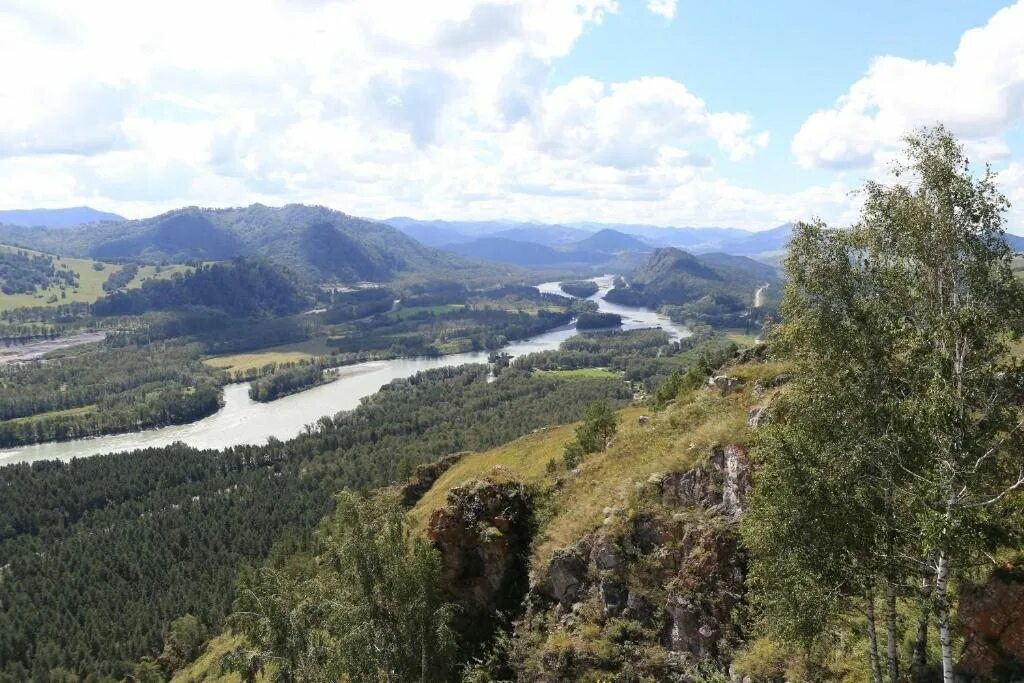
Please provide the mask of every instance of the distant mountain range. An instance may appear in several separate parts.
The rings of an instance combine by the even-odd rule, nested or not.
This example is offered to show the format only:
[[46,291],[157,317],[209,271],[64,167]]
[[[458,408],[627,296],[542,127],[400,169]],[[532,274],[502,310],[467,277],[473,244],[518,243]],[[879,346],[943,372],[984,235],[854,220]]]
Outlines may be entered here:
[[259,257],[287,267],[307,280],[324,282],[381,281],[412,273],[433,277],[469,276],[494,270],[456,255],[425,246],[389,226],[354,217],[320,206],[290,205],[278,208],[257,205],[230,209],[182,208],[152,218],[60,228],[49,228],[0,225],[0,243],[15,244],[57,254],[109,260],[135,260],[151,262],[217,261],[241,257]]
[[636,257],[650,253],[654,248],[635,237],[612,230],[604,230],[593,234],[583,233],[583,239],[555,246],[536,242],[505,237],[509,232],[520,234],[511,229],[467,241],[439,245],[440,249],[470,257],[527,267],[561,267],[612,265],[632,268],[640,262]]
[[[765,256],[786,249],[793,225],[785,224],[769,230],[757,232],[725,227],[666,227],[638,224],[610,223],[575,223],[565,224],[517,223],[506,221],[421,221],[406,217],[383,220],[408,235],[428,245],[449,249],[454,245],[470,243],[482,237],[496,237],[560,248],[583,244],[590,237],[604,235],[597,244],[583,245],[582,249],[596,247],[598,251],[607,251],[611,246],[616,251],[649,251],[655,247],[673,246],[695,253],[721,252],[749,256]],[[616,240],[618,245],[606,243],[609,238]],[[623,235],[634,239],[628,243],[623,239]]]
[[92,223],[103,222],[120,222],[126,219],[113,213],[99,211],[85,206],[79,207],[51,209],[6,210],[0,211],[0,224],[5,224],[26,227],[41,226],[39,227],[63,228]]

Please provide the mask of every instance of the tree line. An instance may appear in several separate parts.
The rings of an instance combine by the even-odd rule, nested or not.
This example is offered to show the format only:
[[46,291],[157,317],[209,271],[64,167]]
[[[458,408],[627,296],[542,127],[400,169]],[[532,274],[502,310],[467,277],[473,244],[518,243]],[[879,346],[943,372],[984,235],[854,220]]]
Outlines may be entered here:
[[[894,168],[897,184],[867,183],[860,220],[849,230],[834,230],[819,222],[797,225],[786,262],[787,284],[782,303],[782,321],[770,334],[772,349],[795,362],[794,381],[756,441],[760,466],[743,536],[753,555],[753,582],[762,630],[783,642],[801,644],[807,653],[850,618],[858,619],[867,643],[867,666],[873,681],[956,677],[955,584],[990,571],[1000,547],[1021,547],[1021,529],[1016,522],[1024,481],[1021,403],[1024,375],[1009,346],[1024,330],[1024,289],[1012,272],[1013,254],[1002,233],[1007,203],[989,170],[973,177],[963,149],[943,127],[922,130],[907,139],[907,160]],[[938,632],[936,672],[928,660],[930,634]]]

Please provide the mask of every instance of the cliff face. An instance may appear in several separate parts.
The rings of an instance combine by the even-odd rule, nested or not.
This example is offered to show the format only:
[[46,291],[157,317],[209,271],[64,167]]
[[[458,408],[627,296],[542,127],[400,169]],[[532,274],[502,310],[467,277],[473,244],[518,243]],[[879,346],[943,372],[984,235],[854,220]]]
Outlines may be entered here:
[[590,455],[574,470],[546,466],[572,437],[572,427],[549,429],[487,453],[466,455],[441,475],[411,513],[441,554],[447,586],[467,617],[461,621],[463,637],[481,642],[480,633],[494,631],[499,635],[479,655],[478,680],[562,681],[567,680],[686,680],[703,671],[726,671],[745,632],[744,582],[747,562],[739,543],[738,527],[752,480],[746,442],[786,380],[785,367],[762,362],[741,364],[656,415],[638,407],[621,411],[619,430],[607,451]]
[[742,612],[745,559],[739,548],[735,527],[749,480],[749,463],[742,447],[715,447],[697,468],[653,474],[634,496],[629,508],[611,508],[601,526],[568,547],[555,551],[547,565],[535,568],[528,613],[516,632],[521,641],[538,643],[534,651],[523,653],[519,662],[520,680],[572,680],[615,673],[619,680],[680,679],[703,665],[728,666],[728,655],[742,635]]
[[457,628],[470,648],[489,639],[496,627],[507,626],[510,619],[521,612],[522,599],[528,585],[527,562],[534,529],[532,496],[528,489],[519,483],[482,480],[449,490],[446,504],[431,514],[425,534],[440,552],[443,578],[453,600],[459,607]]

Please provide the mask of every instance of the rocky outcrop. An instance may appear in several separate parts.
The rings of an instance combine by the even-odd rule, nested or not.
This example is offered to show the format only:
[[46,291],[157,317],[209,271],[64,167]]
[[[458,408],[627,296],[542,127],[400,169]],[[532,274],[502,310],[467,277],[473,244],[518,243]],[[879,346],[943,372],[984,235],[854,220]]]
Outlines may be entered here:
[[713,512],[722,511],[734,518],[742,513],[743,504],[751,485],[749,457],[742,447],[730,445],[713,447],[705,465],[685,471],[655,475],[651,480],[660,490],[663,505],[667,507],[704,507]]
[[737,618],[743,598],[745,558],[740,546],[734,521],[741,514],[750,483],[749,461],[743,447],[731,445],[713,448],[701,466],[682,472],[670,472],[653,476],[639,491],[640,499],[630,510],[607,508],[605,523],[570,547],[556,551],[535,578],[530,600],[530,612],[524,621],[535,631],[559,631],[570,645],[556,652],[546,650],[521,672],[520,680],[563,680],[584,677],[598,671],[632,671],[638,680],[685,680],[695,667],[709,661],[725,667],[732,646],[739,641],[743,629]]
[[427,537],[440,552],[444,582],[455,602],[459,605],[463,636],[469,641],[481,642],[489,637],[497,619],[514,614],[519,608],[528,586],[528,561],[530,544],[534,530],[532,497],[528,489],[518,482],[480,480],[449,491],[446,505],[433,511],[427,527]]
[[667,616],[663,637],[664,646],[671,651],[688,653],[700,660],[709,658],[718,661],[726,644],[738,638],[740,631],[732,611],[741,603],[745,570],[745,564],[736,535],[709,527],[697,527],[690,530],[680,558],[679,570],[668,585]]
[[435,462],[419,465],[415,470],[409,480],[399,491],[399,501],[405,508],[412,508],[426,494],[437,480],[460,459],[466,453],[455,453],[443,457]]
[[728,394],[738,390],[742,387],[742,382],[740,379],[726,375],[717,375],[709,378],[708,383],[709,388],[715,389],[722,395]]
[[958,616],[964,632],[965,646],[957,668],[966,676],[978,680],[1024,680],[1024,566],[998,568],[984,584],[962,587],[958,609]]

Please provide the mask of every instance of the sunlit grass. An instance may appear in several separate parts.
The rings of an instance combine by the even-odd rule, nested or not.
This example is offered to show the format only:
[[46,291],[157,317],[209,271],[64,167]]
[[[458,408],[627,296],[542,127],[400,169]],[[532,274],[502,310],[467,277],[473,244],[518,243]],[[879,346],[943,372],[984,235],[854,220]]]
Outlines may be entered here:
[[[175,673],[171,679],[172,683],[190,683],[202,681],[211,681],[223,683],[240,683],[242,679],[238,674],[231,673],[225,674],[221,669],[221,661],[224,655],[238,646],[242,643],[242,637],[228,633],[217,636],[209,641],[204,647],[200,655],[188,665]],[[266,674],[256,677],[257,682],[269,680]]]
[[311,340],[270,347],[260,350],[242,353],[210,357],[204,361],[208,365],[234,373],[261,368],[271,363],[280,364],[305,360],[330,353],[331,348],[322,336]]

